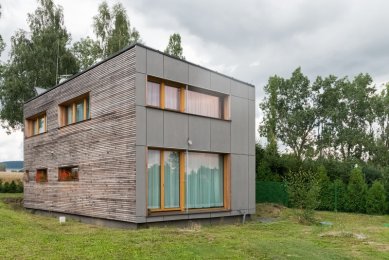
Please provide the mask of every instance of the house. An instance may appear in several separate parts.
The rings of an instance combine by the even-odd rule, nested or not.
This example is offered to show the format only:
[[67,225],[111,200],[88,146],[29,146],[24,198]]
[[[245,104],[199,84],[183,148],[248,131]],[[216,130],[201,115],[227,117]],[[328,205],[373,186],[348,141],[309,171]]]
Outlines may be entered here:
[[26,102],[24,106],[25,131],[24,155],[26,176],[24,206],[37,212],[46,212],[66,214],[88,221],[103,222],[107,224],[135,226],[167,221],[203,219],[210,222],[223,221],[229,218],[238,219],[255,212],[255,92],[254,86],[180,59],[175,58],[140,44],[134,44]]

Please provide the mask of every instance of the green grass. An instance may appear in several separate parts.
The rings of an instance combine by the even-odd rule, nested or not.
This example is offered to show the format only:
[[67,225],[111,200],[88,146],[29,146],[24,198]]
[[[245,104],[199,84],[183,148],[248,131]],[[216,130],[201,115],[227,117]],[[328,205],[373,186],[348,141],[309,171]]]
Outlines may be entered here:
[[[265,224],[254,220],[245,224],[208,226],[199,226],[195,225],[190,228],[154,228],[135,230],[127,230],[113,229],[88,225],[72,221],[62,225],[58,224],[58,219],[33,215],[21,209],[15,209],[9,205],[2,202],[5,197],[12,197],[16,198],[21,195],[0,194],[0,255],[2,259],[157,259],[303,259],[389,259],[389,228],[383,225],[389,222],[389,216],[373,216],[353,214],[322,212],[316,214],[319,219],[334,222],[333,227],[325,227],[317,225],[307,226],[297,223],[292,210],[275,208],[271,205],[263,204],[258,204],[258,215],[263,216],[279,215],[279,221]],[[356,236],[363,236],[362,240]]]

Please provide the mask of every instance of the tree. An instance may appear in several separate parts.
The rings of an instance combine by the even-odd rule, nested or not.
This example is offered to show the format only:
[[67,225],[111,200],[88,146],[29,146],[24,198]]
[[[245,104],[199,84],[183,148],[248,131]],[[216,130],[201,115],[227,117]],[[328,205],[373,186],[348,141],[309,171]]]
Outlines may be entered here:
[[287,188],[289,199],[289,201],[293,207],[300,209],[302,211],[298,215],[300,222],[305,223],[307,222],[310,223],[314,222],[314,211],[320,204],[320,187],[319,183],[318,178],[316,174],[308,171],[299,170],[295,172],[290,172],[286,179]]
[[185,58],[183,55],[183,49],[181,45],[181,37],[179,33],[175,33],[171,35],[170,34],[169,42],[164,52],[167,54],[174,56],[181,59],[185,60]]
[[94,18],[93,28],[101,51],[101,58],[105,58],[127,46],[133,43],[140,41],[140,37],[139,33],[135,28],[131,28],[129,19],[126,12],[125,8],[119,3],[114,5],[111,10],[105,1],[100,4],[98,10],[98,14]]
[[19,30],[11,37],[11,47],[10,58],[4,69],[3,76],[3,80],[0,84],[0,101],[3,105],[0,112],[0,119],[5,120],[7,125],[5,126],[8,130],[21,128],[23,124],[23,105],[25,101],[31,98],[35,95],[34,87],[37,86],[45,88],[49,88],[57,84],[59,75],[68,74],[73,74],[78,72],[78,68],[76,59],[68,48],[70,41],[70,35],[67,31],[64,25],[63,8],[54,4],[52,0],[39,0],[37,8],[34,13],[28,14],[28,18],[29,32]]
[[374,181],[372,185],[368,191],[367,195],[366,208],[366,212],[369,214],[384,214],[387,208],[386,194],[385,191],[384,185],[379,181]]
[[77,42],[73,45],[72,51],[74,55],[77,59],[78,65],[80,68],[80,70],[84,70],[89,67],[96,63],[100,58],[101,60],[101,55],[102,51],[98,43],[89,37],[86,37]]
[[333,186],[327,174],[327,172],[324,166],[320,165],[317,170],[318,174],[318,178],[320,189],[320,202],[319,209],[324,210],[329,210],[333,209],[334,201],[334,193],[332,188]]
[[351,172],[351,173],[347,189],[347,209],[348,211],[353,212],[364,213],[366,209],[366,201],[367,185],[363,177],[362,171],[360,167],[355,167]]
[[315,140],[312,132],[317,122],[317,107],[312,93],[313,91],[307,76],[303,75],[300,68],[298,68],[292,73],[292,77],[278,84],[278,90],[276,111],[277,117],[277,133],[280,140],[291,149],[296,157],[301,160],[306,156],[311,156],[313,145]]

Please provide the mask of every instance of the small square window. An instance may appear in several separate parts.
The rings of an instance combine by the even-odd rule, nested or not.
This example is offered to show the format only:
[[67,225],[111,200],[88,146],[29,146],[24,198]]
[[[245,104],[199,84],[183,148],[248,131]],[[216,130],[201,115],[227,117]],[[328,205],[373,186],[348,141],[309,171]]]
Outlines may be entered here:
[[43,183],[48,182],[48,180],[47,169],[37,169],[35,177],[35,181],[38,183]]
[[61,181],[78,181],[79,179],[79,170],[78,166],[72,166],[68,167],[63,167],[59,168],[58,176],[58,180]]

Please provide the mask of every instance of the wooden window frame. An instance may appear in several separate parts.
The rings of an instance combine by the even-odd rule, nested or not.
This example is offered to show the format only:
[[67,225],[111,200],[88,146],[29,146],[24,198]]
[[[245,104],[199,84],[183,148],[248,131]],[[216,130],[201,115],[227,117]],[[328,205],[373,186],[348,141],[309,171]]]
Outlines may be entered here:
[[[30,137],[39,135],[43,134],[47,132],[47,117],[46,112],[43,112],[28,118],[25,121],[26,126],[25,131],[26,131],[25,134],[26,137]],[[39,120],[42,119],[44,120],[44,126],[43,124],[44,129],[42,133],[39,133]],[[37,133],[34,133],[34,129],[36,132]],[[35,125],[34,127],[34,123],[35,121]]]
[[[148,76],[146,81],[145,92],[145,103],[147,107],[151,107],[160,109],[165,110],[177,112],[204,117],[228,121],[231,120],[230,103],[230,95],[222,93],[206,90],[196,87],[189,86],[190,90],[196,92],[208,95],[219,97],[220,107],[221,113],[220,117],[213,117],[190,113],[186,111],[187,96],[186,95],[187,86],[184,84],[151,76]],[[166,85],[180,89],[179,105],[179,109],[166,108],[165,101],[166,94],[165,91]],[[147,103],[147,97],[148,93],[147,90],[147,86],[148,82],[156,83],[160,85],[159,92],[160,102],[159,106],[151,105]]]
[[[61,182],[75,182],[79,181],[79,166],[73,165],[75,166],[62,166],[58,168],[58,181]],[[74,169],[72,168],[77,168],[77,177],[72,179],[66,179],[60,175],[65,175],[62,172],[68,169]]]
[[[215,207],[199,209],[185,209],[185,195],[186,189],[185,185],[186,157],[186,150],[171,149],[157,148],[152,148],[146,148],[146,161],[145,165],[146,177],[146,208],[149,215],[156,213],[171,212],[173,211],[181,213],[188,212],[190,213],[195,212],[210,212],[223,210],[224,211],[229,211],[231,202],[231,183],[230,179],[231,171],[231,154],[219,154],[223,156],[223,207]],[[164,208],[164,151],[173,151],[179,153],[179,208]],[[147,204],[148,202],[148,150],[155,150],[160,152],[160,209],[149,209]]]
[[[63,127],[83,122],[88,120],[91,118],[90,113],[91,113],[90,104],[90,97],[89,92],[87,93],[82,95],[62,103],[59,106],[59,127]],[[76,119],[76,104],[83,100],[83,108],[84,106],[83,114],[83,118],[82,120],[77,122]],[[71,123],[67,122],[67,107],[71,107],[72,111],[72,121]],[[89,111],[89,115],[88,113],[87,111]]]
[[[48,169],[46,168],[40,168],[36,170],[35,178],[35,182],[38,183],[47,183],[48,181]],[[38,176],[42,175],[40,174],[46,175],[46,176],[45,180],[42,180],[42,178]]]

